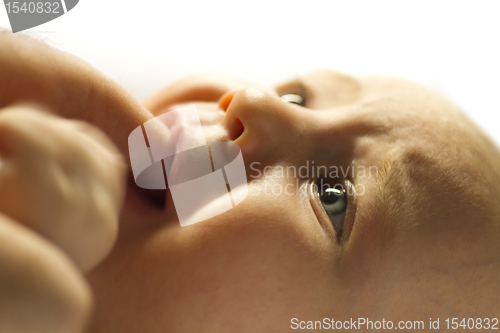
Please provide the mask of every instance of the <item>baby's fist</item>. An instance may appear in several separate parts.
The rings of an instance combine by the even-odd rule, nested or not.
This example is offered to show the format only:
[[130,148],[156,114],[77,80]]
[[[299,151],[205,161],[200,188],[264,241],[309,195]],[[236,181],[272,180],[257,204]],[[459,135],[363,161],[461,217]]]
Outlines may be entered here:
[[125,190],[124,165],[121,156],[110,140],[98,129],[84,122],[59,118],[37,106],[24,104],[7,107],[0,111],[0,211],[31,228],[58,246],[69,255],[82,270],[86,271],[98,264],[110,251],[117,234],[118,218]]

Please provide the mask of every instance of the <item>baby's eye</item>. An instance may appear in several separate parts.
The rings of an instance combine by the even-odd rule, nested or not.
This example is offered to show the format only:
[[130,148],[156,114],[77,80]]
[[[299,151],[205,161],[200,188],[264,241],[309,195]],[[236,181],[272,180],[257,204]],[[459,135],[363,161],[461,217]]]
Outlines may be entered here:
[[287,93],[279,96],[284,101],[288,103],[291,103],[296,104],[300,106],[305,107],[306,105],[304,96],[296,93]]
[[317,195],[324,209],[331,221],[337,234],[341,235],[344,223],[345,214],[347,207],[348,202],[347,195],[343,186],[339,184],[332,186],[328,184],[323,184],[318,188]]

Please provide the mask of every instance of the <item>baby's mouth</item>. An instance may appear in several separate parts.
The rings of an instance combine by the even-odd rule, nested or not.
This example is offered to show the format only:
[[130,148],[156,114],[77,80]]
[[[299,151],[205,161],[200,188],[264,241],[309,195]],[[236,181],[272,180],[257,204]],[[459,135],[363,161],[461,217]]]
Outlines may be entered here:
[[[127,196],[123,210],[125,214],[131,213],[138,216],[171,216],[172,212],[170,211],[169,206],[173,206],[172,198],[170,194],[167,177],[165,177],[166,189],[145,189],[137,185],[131,171],[128,176]],[[195,103],[203,130],[204,137],[208,147],[210,158],[212,158],[210,150],[210,142],[226,142],[231,141],[229,137],[228,132],[222,124],[225,113],[210,103]],[[186,105],[182,104],[166,109],[170,111]],[[177,164],[176,171],[184,170]],[[186,163],[182,158],[179,163]],[[174,171],[172,180],[176,176]],[[166,161],[163,162],[165,167],[167,162]],[[169,169],[168,167],[164,172]]]
[[[138,186],[137,185],[134,180],[132,174],[130,174],[128,180],[128,190],[134,191],[143,202],[148,205],[152,208],[156,210],[162,211],[166,208],[167,190],[165,189],[157,190],[145,189]],[[168,190],[168,183],[167,188]]]

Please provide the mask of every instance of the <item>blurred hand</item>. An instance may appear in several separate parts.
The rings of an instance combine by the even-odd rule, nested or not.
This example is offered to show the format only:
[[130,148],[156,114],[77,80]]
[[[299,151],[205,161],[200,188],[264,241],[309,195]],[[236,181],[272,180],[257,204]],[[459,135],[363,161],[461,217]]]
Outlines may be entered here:
[[128,158],[127,137],[132,130],[153,117],[127,91],[82,60],[27,37],[0,32],[0,332],[82,332],[91,309],[92,295],[81,273],[95,267],[111,250],[117,234],[118,220],[125,190],[125,174],[127,167],[123,160]]

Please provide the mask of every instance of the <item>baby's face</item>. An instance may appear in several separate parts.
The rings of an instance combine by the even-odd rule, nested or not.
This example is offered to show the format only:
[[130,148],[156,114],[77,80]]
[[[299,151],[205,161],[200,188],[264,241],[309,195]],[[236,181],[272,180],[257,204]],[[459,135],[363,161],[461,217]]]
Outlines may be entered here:
[[[373,320],[427,320],[431,317],[456,317],[463,314],[477,318],[491,316],[498,292],[498,223],[500,190],[498,184],[500,165],[497,150],[458,109],[427,89],[405,81],[375,77],[357,79],[331,72],[318,72],[274,89],[219,76],[201,76],[180,81],[151,98],[146,105],[155,115],[186,104],[196,103],[207,141],[234,141],[241,149],[247,172],[249,191],[247,198],[233,209],[211,219],[186,227],[180,228],[170,193],[163,209],[157,208],[132,190],[128,194],[117,245],[108,259],[88,276],[96,296],[96,312],[91,332],[278,332],[291,330],[292,318],[306,321],[327,318],[342,320],[363,317]],[[320,184],[330,183],[329,191]]]

